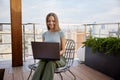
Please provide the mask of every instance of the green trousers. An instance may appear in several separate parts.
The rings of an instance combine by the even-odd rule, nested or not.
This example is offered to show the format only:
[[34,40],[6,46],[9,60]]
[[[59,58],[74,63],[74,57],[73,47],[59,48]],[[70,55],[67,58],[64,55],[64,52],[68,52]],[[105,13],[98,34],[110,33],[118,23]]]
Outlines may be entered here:
[[55,61],[41,60],[40,59],[39,64],[33,75],[32,80],[53,80],[54,76],[55,69],[61,67],[63,67],[66,63],[66,61],[64,57],[62,55],[59,61]]

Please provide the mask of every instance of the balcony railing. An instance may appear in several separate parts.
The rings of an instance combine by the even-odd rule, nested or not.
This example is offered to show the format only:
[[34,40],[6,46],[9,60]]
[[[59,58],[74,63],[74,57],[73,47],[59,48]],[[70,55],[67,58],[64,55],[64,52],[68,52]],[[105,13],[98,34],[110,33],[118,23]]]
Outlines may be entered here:
[[[109,37],[111,36],[116,37],[120,37],[120,23],[102,23],[100,24],[61,24],[60,26],[63,31],[64,31],[66,38],[69,38],[75,40],[76,44],[76,52],[77,54],[77,50],[81,45],[82,47],[82,42],[83,42],[88,38],[90,37],[88,36],[99,37]],[[22,37],[23,41],[22,39],[23,45],[23,56],[24,58],[22,59],[26,60],[32,57],[29,56],[32,56],[31,43],[31,41],[42,41],[42,36],[41,38],[42,33],[46,31],[47,30],[46,25],[42,24],[44,25],[37,23],[26,23],[22,24],[22,33],[23,39]],[[6,59],[10,59],[11,57],[12,52],[11,51],[11,27],[10,23],[0,23],[0,57],[1,57],[0,59],[2,60]]]

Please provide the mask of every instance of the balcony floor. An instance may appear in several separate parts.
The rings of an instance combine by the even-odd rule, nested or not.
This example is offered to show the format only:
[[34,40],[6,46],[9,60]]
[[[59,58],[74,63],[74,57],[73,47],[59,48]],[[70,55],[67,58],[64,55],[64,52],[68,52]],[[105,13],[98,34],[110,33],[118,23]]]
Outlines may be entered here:
[[[11,62],[9,61],[0,61],[0,68],[5,68],[4,80],[27,80],[27,78],[29,74],[30,71],[28,67],[29,64],[33,63],[33,60],[27,60],[26,63],[25,61],[23,65],[25,66],[19,67],[11,67]],[[112,80],[112,78],[108,76],[93,69],[83,64],[79,64],[75,62],[73,67],[71,67],[71,70],[75,75],[77,79],[75,80]],[[70,76],[72,75],[68,72],[64,72],[66,73],[62,73],[64,80],[73,80],[73,76]],[[60,80],[60,76],[56,74],[55,73],[54,80]]]

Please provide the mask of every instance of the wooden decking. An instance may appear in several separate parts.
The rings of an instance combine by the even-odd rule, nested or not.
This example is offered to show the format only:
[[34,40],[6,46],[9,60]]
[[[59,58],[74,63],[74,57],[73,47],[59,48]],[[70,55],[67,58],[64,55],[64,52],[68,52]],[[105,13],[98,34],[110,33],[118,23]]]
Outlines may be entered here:
[[[28,65],[34,62],[30,60],[25,62],[24,61],[24,66],[20,67],[11,67],[11,63],[10,61],[2,62],[0,60],[0,68],[5,68],[5,71],[4,80],[27,80],[27,78],[29,74],[30,70],[28,69]],[[112,78],[108,76],[106,76],[106,75],[95,70],[83,64],[79,64],[74,66],[71,68],[71,70],[75,75],[77,79],[75,80],[112,80]],[[73,80],[73,76],[68,72],[64,72],[66,73],[62,73],[64,80]],[[54,80],[60,80],[60,76],[56,74],[55,73]]]

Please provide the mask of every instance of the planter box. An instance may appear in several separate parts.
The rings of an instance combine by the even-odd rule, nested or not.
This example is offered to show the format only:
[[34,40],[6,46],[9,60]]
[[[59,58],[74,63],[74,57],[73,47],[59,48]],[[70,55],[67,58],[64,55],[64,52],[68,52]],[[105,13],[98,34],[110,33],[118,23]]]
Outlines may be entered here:
[[106,74],[106,75],[110,76],[116,80],[120,80],[120,56],[105,55],[103,53],[95,52],[97,53],[92,53],[92,51],[91,47],[86,47],[85,50],[85,64],[101,72]]

